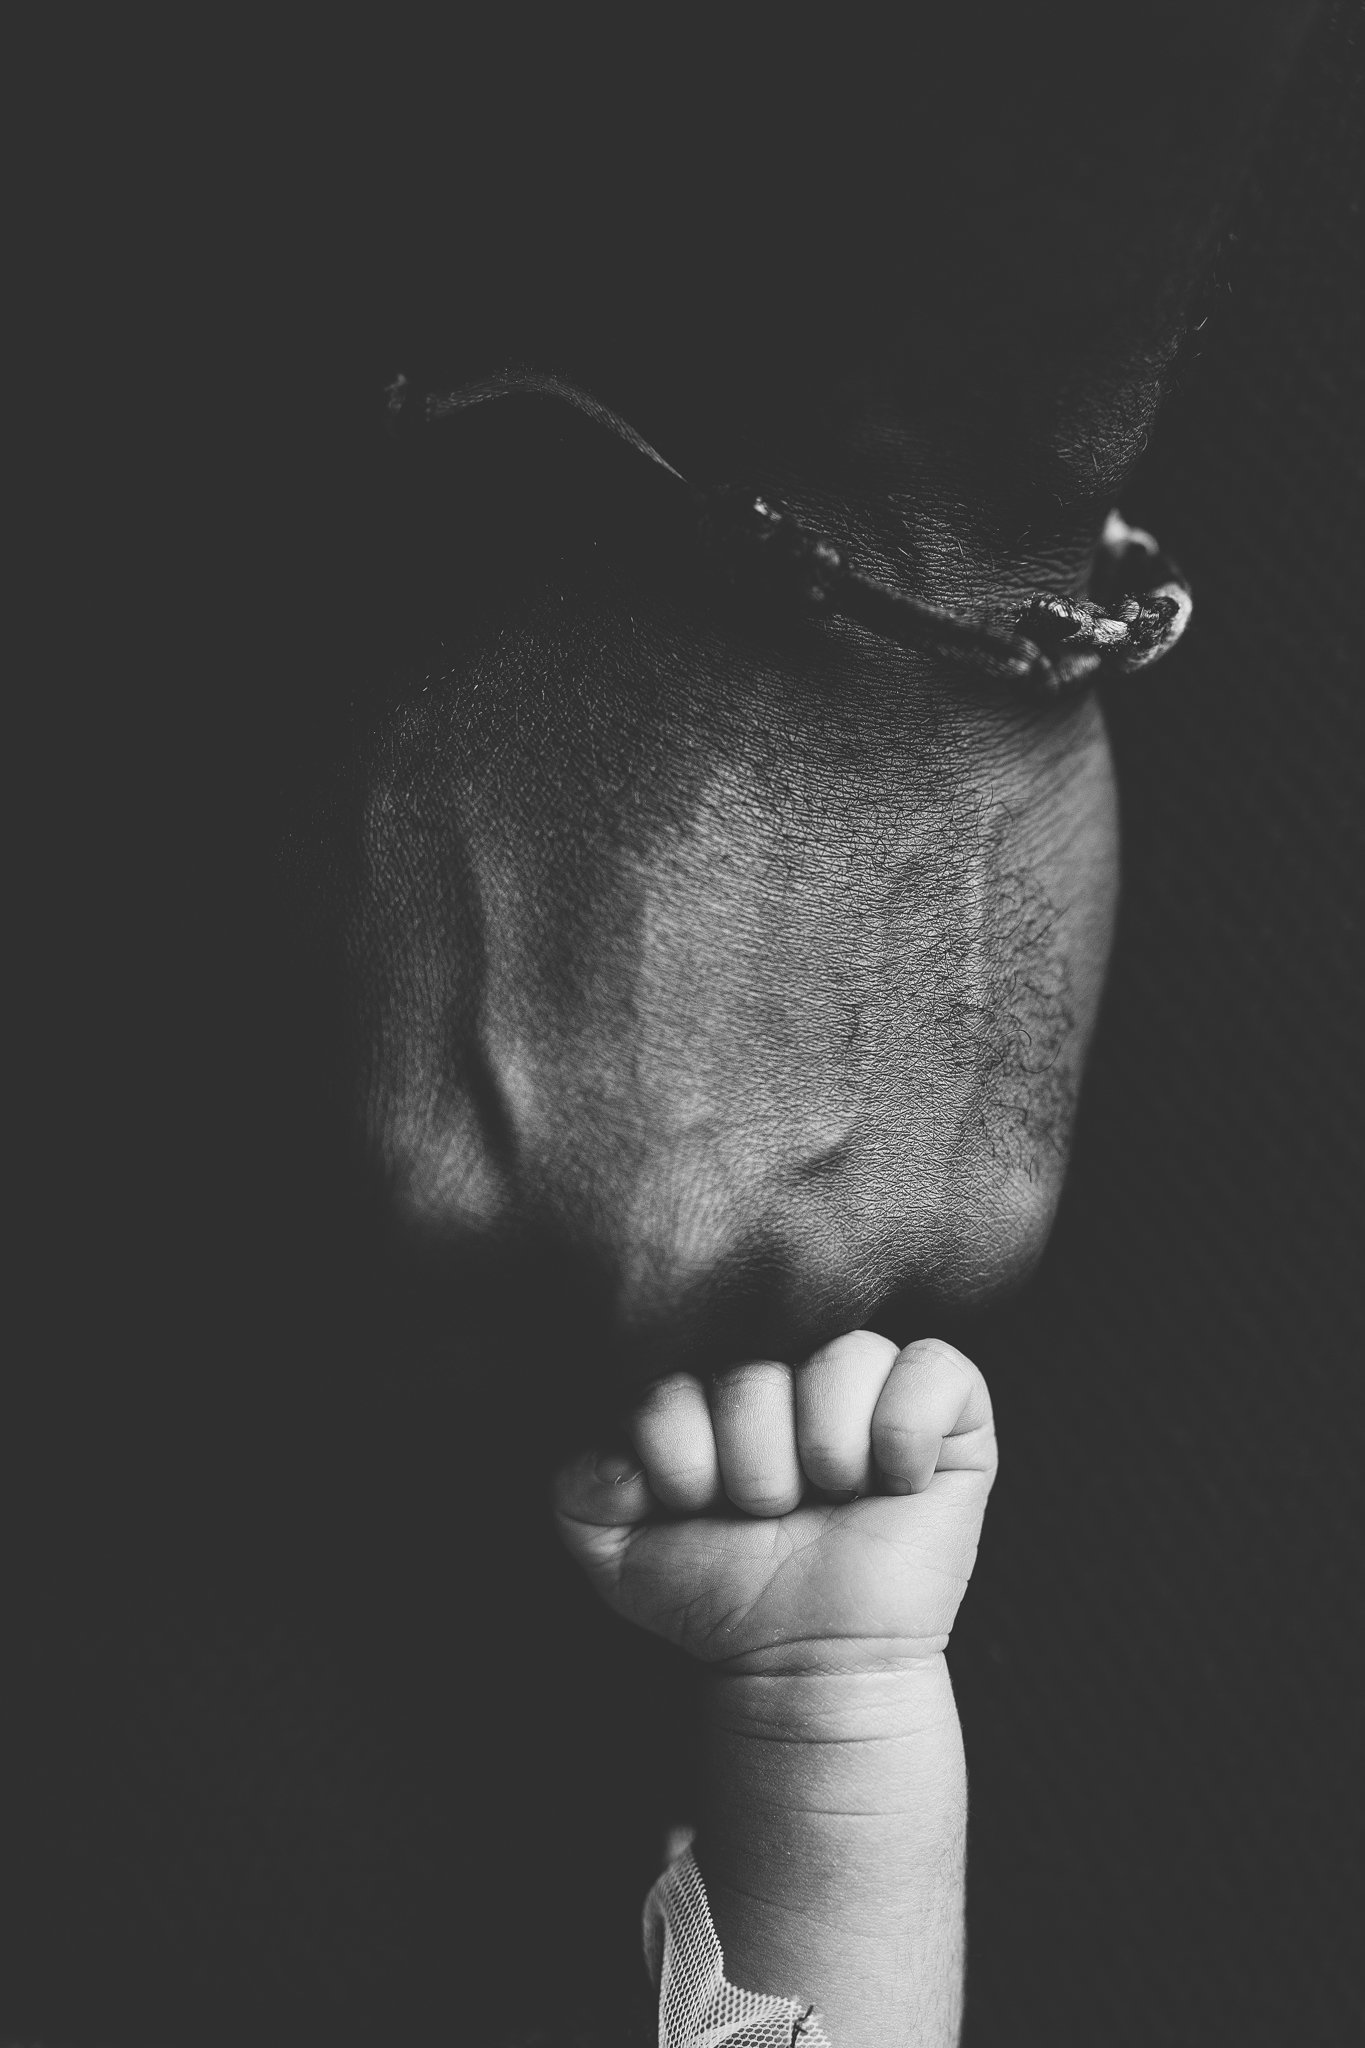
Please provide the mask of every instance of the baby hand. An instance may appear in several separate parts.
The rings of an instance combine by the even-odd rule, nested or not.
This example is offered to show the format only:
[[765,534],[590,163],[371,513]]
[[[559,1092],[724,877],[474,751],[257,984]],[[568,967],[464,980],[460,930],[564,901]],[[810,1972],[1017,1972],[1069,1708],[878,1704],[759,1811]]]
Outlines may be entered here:
[[857,1330],[829,1343],[796,1368],[769,1361],[741,1364],[706,1385],[683,1373],[649,1387],[629,1422],[636,1457],[582,1455],[559,1472],[553,1489],[556,1516],[563,1538],[607,1603],[626,1618],[733,1674],[881,1671],[941,1655],[966,1586],[997,1461],[990,1396],[978,1368],[948,1344],[928,1338],[901,1349],[876,1334]]

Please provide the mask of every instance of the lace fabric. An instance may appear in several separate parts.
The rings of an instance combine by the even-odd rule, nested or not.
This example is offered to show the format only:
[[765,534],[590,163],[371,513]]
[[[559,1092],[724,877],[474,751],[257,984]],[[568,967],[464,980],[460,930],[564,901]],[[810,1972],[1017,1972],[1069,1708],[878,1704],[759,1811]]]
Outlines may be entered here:
[[658,2048],[758,2048],[832,2048],[815,2009],[792,1998],[746,1991],[728,1982],[702,1876],[692,1853],[690,1831],[676,1831],[670,1844],[671,1858],[646,1900],[643,1931],[646,1963],[659,1991]]

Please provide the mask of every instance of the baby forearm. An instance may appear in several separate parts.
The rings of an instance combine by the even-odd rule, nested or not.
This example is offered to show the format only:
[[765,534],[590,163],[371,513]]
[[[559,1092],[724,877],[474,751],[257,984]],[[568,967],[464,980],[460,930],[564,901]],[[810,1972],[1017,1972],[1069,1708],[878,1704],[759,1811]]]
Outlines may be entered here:
[[962,2008],[966,1785],[960,1730],[945,1662],[940,1658],[887,1672],[814,1674],[797,1677],[717,1677],[709,1693],[707,1794],[696,1849],[731,1983],[808,1998],[821,2010],[836,2048],[947,2048],[959,2038]]
[[[705,1383],[684,1374],[654,1384],[629,1425],[635,1457],[581,1455],[556,1480],[556,1506],[563,1535],[614,1609],[699,1655],[708,1665],[709,1776],[691,1860],[677,1866],[692,1917],[701,1916],[702,1981],[693,2034],[710,2039],[733,2018],[705,1914],[707,1896],[727,1981],[771,2004],[800,1997],[821,2010],[835,2048],[949,2048],[958,2038],[962,1994],[965,1777],[960,1733],[943,1651],[970,1574],[997,1458],[989,1392],[972,1361],[937,1339],[896,1347],[875,1332],[855,1331],[824,1346],[798,1367],[753,1359]],[[664,2026],[698,1976],[667,1939],[692,1921],[664,1919],[661,1977]]]

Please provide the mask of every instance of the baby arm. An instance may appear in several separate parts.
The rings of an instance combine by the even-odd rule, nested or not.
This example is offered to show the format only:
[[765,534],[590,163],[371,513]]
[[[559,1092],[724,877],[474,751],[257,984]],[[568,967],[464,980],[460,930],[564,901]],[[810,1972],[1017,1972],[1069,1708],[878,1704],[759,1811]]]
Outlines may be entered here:
[[866,1331],[830,1343],[795,1370],[770,1361],[741,1365],[707,1385],[677,1374],[650,1387],[630,1423],[635,1459],[582,1457],[559,1474],[555,1504],[564,1538],[610,1605],[708,1664],[706,1785],[696,1852],[731,1983],[814,2002],[838,2048],[885,2048],[956,2042],[961,2018],[966,1791],[961,1737],[943,1652],[972,1564],[996,1458],[989,1396],[979,1371],[957,1351],[932,1339],[898,1349]]

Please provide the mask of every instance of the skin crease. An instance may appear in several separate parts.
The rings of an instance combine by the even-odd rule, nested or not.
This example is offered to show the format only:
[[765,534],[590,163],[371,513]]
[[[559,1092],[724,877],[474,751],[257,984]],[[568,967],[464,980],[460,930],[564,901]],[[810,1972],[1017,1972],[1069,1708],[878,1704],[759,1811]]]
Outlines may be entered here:
[[604,1272],[629,1369],[647,1376],[684,1362],[696,1370],[744,1345],[797,1349],[850,1326],[894,1292],[971,1303],[1018,1278],[1041,1252],[1060,1191],[1075,1094],[1099,999],[1116,893],[1116,806],[1104,724],[1093,698],[1064,707],[1020,706],[983,684],[836,623],[765,641],[708,609],[609,584],[596,591],[541,589],[523,626],[485,639],[382,720],[366,752],[347,925],[367,1130],[397,1211],[422,1234],[453,1241],[532,1231],[569,1246]]

